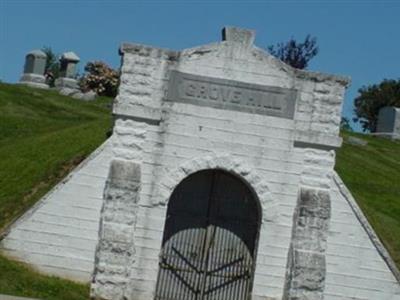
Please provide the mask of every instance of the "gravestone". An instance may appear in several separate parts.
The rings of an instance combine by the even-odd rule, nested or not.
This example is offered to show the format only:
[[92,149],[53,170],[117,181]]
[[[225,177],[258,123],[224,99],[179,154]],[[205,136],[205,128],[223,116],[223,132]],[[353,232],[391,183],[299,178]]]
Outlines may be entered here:
[[66,52],[61,55],[60,60],[60,77],[56,79],[55,84],[56,88],[63,89],[78,90],[78,83],[76,79],[76,72],[77,72],[76,68],[78,63],[79,63],[80,59],[74,52]]
[[20,83],[35,87],[44,88],[48,88],[48,85],[44,82],[46,82],[44,74],[45,70],[47,56],[43,51],[39,50],[34,50],[26,54],[24,69],[23,74],[20,79]]
[[223,30],[222,42],[179,51],[174,51],[136,44],[123,44],[120,49],[122,60],[121,83],[113,110],[116,119],[113,136],[113,156],[105,190],[91,291],[93,299],[176,299],[323,299],[326,271],[327,237],[331,214],[330,190],[336,149],[342,142],[339,133],[343,95],[349,79],[342,77],[293,69],[254,45],[255,31],[228,27]]
[[394,107],[384,107],[380,109],[378,116],[378,120],[376,133],[394,139],[400,139],[400,108]]

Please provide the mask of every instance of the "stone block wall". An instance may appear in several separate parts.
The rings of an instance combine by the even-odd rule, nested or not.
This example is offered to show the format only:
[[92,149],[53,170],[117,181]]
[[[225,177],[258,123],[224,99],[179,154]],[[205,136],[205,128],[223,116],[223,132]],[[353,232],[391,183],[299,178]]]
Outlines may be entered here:
[[[131,270],[123,283],[113,282],[115,292],[112,299],[149,299],[153,297],[158,271],[158,262],[168,200],[173,190],[185,177],[199,170],[219,168],[238,175],[254,189],[260,201],[263,222],[258,242],[257,260],[252,295],[253,299],[281,299],[284,294],[287,272],[288,255],[297,234],[293,230],[293,225],[300,226],[298,220],[293,217],[298,210],[298,195],[301,188],[313,189],[317,195],[329,191],[334,162],[333,149],[341,144],[341,140],[338,136],[342,96],[348,82],[346,78],[294,70],[251,44],[229,40],[178,52],[133,44],[125,44],[120,48],[123,59],[121,85],[114,109],[116,117],[113,141],[114,160],[125,160],[140,166],[141,174],[137,200],[135,229],[132,233],[134,242]],[[179,102],[167,98],[172,71],[192,75],[277,88],[295,90],[296,100],[294,118],[285,118],[242,111]],[[92,290],[93,297],[111,299],[104,290],[104,285],[95,275]],[[98,266],[107,261],[107,252],[98,252]],[[317,249],[323,257],[326,249]],[[321,230],[322,237],[326,229],[324,225]],[[252,42],[251,37],[244,41]]]
[[105,189],[105,194],[99,233],[99,242],[96,253],[96,260],[97,262],[94,277],[96,280],[97,294],[101,294],[100,299],[123,299],[124,290],[129,282],[129,277],[131,269],[131,265],[135,263],[135,253],[134,236],[137,213],[138,190],[140,186],[140,166],[134,163],[128,161],[114,160],[111,165],[109,174]]

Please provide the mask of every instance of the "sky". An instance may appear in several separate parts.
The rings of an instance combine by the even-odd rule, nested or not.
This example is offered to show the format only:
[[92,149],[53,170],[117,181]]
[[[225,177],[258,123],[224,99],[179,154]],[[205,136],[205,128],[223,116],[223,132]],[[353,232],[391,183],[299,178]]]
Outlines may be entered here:
[[[81,59],[79,66],[80,72],[88,61],[101,60],[116,68],[121,64],[118,52],[119,45],[123,42],[134,42],[177,50],[209,43],[221,40],[221,29],[228,25],[252,29],[256,31],[256,45],[262,48],[287,40],[292,37],[301,42],[308,33],[317,38],[320,53],[311,61],[308,70],[351,76],[352,82],[345,96],[343,115],[349,119],[353,118],[353,103],[360,87],[380,82],[385,78],[400,79],[400,0],[363,0],[253,1],[195,0],[177,1],[92,0],[0,0],[0,81],[13,83],[18,81],[23,69],[25,54],[31,50],[49,46],[56,54],[74,50]],[[360,130],[360,125],[351,124],[356,131]]]

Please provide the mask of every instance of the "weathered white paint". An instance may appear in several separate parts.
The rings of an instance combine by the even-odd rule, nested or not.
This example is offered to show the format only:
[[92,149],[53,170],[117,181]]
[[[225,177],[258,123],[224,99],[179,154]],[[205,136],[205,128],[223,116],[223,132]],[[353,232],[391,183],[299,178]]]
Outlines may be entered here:
[[379,241],[373,242],[370,237],[369,233],[373,233],[365,218],[358,216],[361,212],[351,194],[342,183],[341,180],[336,177],[332,184],[331,194],[332,198],[332,215],[328,240],[327,261],[327,275],[325,291],[325,300],[342,300],[365,299],[396,300],[400,299],[400,285],[394,274],[390,270],[389,265],[395,268],[394,263],[390,261],[390,258],[385,261],[386,253],[381,253],[385,250]]
[[26,213],[9,229],[9,233],[1,242],[0,246],[3,253],[31,265],[35,268],[47,274],[55,275],[80,281],[88,282],[93,271],[94,259],[94,253],[98,238],[98,227],[104,187],[111,158],[110,144],[108,140],[92,154]]

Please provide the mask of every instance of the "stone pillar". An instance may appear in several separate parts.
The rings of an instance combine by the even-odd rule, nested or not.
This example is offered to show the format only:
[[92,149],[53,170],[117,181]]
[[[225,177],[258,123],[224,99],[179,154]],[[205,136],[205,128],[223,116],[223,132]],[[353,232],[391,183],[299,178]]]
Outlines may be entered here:
[[99,242],[96,251],[95,262],[96,260],[91,289],[91,298],[95,299],[120,300],[124,299],[129,278],[130,270],[135,260],[134,233],[134,228],[136,221],[138,197],[138,191],[140,187],[141,174],[140,165],[129,161],[117,160],[113,160],[110,167],[110,171],[106,185],[104,195],[104,200],[101,215],[99,235]]
[[77,80],[75,79],[76,73],[76,67],[80,60],[80,58],[73,52],[67,52],[63,53],[60,59],[60,77],[55,81],[55,85],[57,89],[61,89],[66,88],[74,90],[79,89]]
[[19,82],[26,85],[34,87],[42,88],[46,88],[50,87],[46,84],[46,82],[44,74],[46,65],[46,61],[47,57],[43,51],[39,50],[34,50],[26,54],[24,70]]
[[286,281],[284,300],[301,300],[306,299],[319,300],[323,299],[323,294],[325,285],[326,267],[326,262],[325,257],[327,236],[330,217],[330,198],[329,191],[306,188],[301,188],[296,212],[294,217],[291,246],[288,257],[288,271]]
[[302,151],[304,151],[304,163],[302,172],[297,204],[293,218],[293,224],[291,244],[288,257],[286,280],[283,300],[322,300],[324,295],[326,271],[326,250],[331,211],[330,189],[335,161],[335,151],[307,148]]

